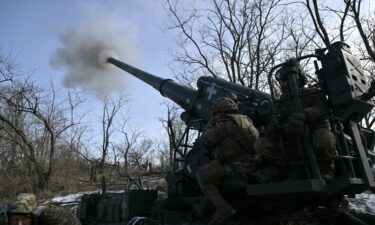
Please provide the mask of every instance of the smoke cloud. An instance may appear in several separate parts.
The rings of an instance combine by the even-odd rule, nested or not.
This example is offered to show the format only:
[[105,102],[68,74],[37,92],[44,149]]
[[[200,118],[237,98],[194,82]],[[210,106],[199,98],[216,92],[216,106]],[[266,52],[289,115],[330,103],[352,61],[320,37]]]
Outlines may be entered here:
[[79,87],[83,90],[101,98],[106,97],[115,92],[125,89],[125,72],[106,62],[109,56],[137,66],[140,60],[140,55],[137,46],[134,27],[128,25],[124,27],[124,22],[113,16],[108,16],[109,13],[100,13],[97,9],[87,12],[82,25],[68,27],[65,31],[60,34],[59,37],[62,47],[55,50],[50,59],[50,64],[57,69],[65,70],[64,85],[69,88]]

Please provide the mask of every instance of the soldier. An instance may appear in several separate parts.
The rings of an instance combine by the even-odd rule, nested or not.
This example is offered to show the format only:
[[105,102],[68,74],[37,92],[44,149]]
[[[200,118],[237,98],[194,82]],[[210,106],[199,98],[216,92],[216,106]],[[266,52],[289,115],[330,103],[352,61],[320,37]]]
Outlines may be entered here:
[[[276,127],[272,122],[267,130],[264,138],[260,138],[254,145],[256,151],[260,153],[264,159],[271,161],[281,166],[286,164],[286,160],[280,151],[278,135],[281,135],[282,139],[286,141],[286,146],[284,146],[286,157],[293,160],[301,160],[302,156],[296,147],[296,140],[301,139],[301,135],[304,131],[304,126],[307,126],[310,133],[314,151],[317,158],[327,158],[334,155],[336,151],[336,143],[334,135],[330,130],[330,126],[328,120],[329,110],[324,93],[320,89],[312,88],[305,88],[306,81],[306,76],[299,63],[294,59],[289,59],[286,63],[276,74],[276,79],[280,85],[282,94],[281,98],[277,104],[278,112],[278,119],[280,127]],[[302,112],[292,112],[290,90],[288,84],[288,76],[294,73],[297,73],[296,81],[300,94],[299,96],[301,101]],[[318,162],[322,178],[326,180],[332,180],[334,177],[334,162],[330,160]],[[291,168],[292,170],[289,175],[289,179],[294,179],[301,178],[303,169],[297,168]]]
[[50,205],[46,206],[37,206],[37,202],[35,194],[23,193],[19,194],[5,206],[3,211],[4,215],[3,220],[0,224],[11,225],[41,225],[39,224],[48,225],[81,225],[80,221],[73,215],[60,207]]
[[225,176],[244,176],[253,172],[259,163],[259,157],[254,152],[252,145],[259,135],[251,120],[246,116],[238,114],[238,107],[236,103],[229,98],[223,97],[214,101],[212,105],[212,126],[206,129],[202,136],[203,141],[206,146],[210,146],[213,150],[211,154],[214,160],[200,169],[197,174],[197,180],[206,199],[205,201],[209,200],[215,206],[216,210],[215,214],[208,224],[221,224],[235,214],[235,209],[225,201],[215,184]]

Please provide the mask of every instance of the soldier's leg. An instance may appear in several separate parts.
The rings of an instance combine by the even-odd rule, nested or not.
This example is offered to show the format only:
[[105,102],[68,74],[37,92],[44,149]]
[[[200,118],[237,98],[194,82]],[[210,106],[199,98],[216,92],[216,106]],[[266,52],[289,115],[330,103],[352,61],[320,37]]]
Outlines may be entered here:
[[283,153],[276,142],[268,138],[260,138],[254,142],[254,151],[260,155],[262,159],[276,165],[282,166],[286,164],[286,159]]
[[272,180],[280,180],[285,179],[286,161],[286,157],[279,147],[278,143],[268,138],[260,138],[254,142],[254,149],[256,153],[260,154],[262,161],[262,166],[256,171],[253,174],[258,183],[263,183],[268,182]]
[[210,184],[214,184],[222,179],[226,174],[226,173],[224,168],[218,160],[213,160],[208,164],[200,168],[197,173],[197,179],[198,183],[201,187],[204,185]]
[[225,174],[225,172],[221,165],[219,161],[215,160],[199,169],[197,173],[197,179],[198,183],[201,188],[201,189],[204,194],[204,199],[198,204],[193,206],[195,212],[192,214],[194,218],[199,220],[203,218],[207,211],[208,207],[212,201],[212,200],[208,198],[205,192],[205,188],[204,187],[209,184],[213,184],[219,181]]
[[215,225],[222,224],[234,215],[235,211],[235,209],[227,203],[221,194],[216,186],[212,184],[208,184],[210,185],[204,185],[202,189],[207,198],[214,204],[215,208],[216,209],[215,214],[211,220],[210,219],[209,225]]
[[[336,153],[336,141],[335,137],[331,131],[328,129],[322,128],[314,131],[312,135],[312,139],[315,153],[318,160],[321,159],[326,159],[335,155]],[[335,173],[335,168],[334,161],[332,160],[319,160],[318,163],[321,172],[321,176],[326,180],[330,180],[334,179]]]
[[215,183],[224,177],[226,173],[224,168],[219,161],[215,160],[200,169],[197,174],[197,180],[206,198],[212,202],[216,209],[215,214],[209,224],[219,224],[223,222],[232,216],[236,212],[225,200],[215,185]]
[[193,207],[193,212],[188,216],[194,221],[198,220],[199,221],[205,218],[205,217],[209,212],[210,206],[212,206],[211,201],[205,196],[204,196],[202,201],[197,204],[194,204]]

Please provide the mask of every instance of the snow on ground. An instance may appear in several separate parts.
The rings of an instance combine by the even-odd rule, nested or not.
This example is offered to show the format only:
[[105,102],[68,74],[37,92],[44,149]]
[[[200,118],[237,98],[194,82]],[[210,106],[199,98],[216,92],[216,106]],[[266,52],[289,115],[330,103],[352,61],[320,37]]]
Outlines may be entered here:
[[[68,204],[76,202],[78,203],[83,195],[86,194],[102,193],[98,190],[95,191],[89,191],[70,194],[63,196],[57,196],[51,199],[44,202],[43,205],[46,204],[59,204],[63,205],[64,204]],[[107,193],[120,193],[124,191],[122,190],[118,190],[120,191],[107,191]]]
[[48,200],[42,203],[42,205],[47,205],[49,204],[62,206],[67,210],[75,214],[77,210],[79,202],[80,202],[82,196],[85,194],[97,193],[99,191],[92,191],[90,192],[82,192],[73,194],[69,194],[64,196],[58,196]]
[[[349,210],[353,210],[360,213],[369,213],[375,215],[375,195],[371,192],[366,192],[355,195],[355,198],[348,198],[350,197],[345,198],[346,202],[344,208],[348,208]],[[75,211],[83,195],[86,194],[101,193],[101,190],[95,190],[93,191],[89,191],[69,194],[64,196],[57,196],[53,198],[43,202],[42,205],[49,204],[54,204],[68,207],[71,211]],[[151,189],[155,190],[156,189],[166,191],[167,185],[165,179],[160,177],[149,177],[143,179],[142,183],[144,189]],[[124,188],[123,190],[118,190],[116,191],[112,190],[108,190],[107,193],[120,193],[124,192]],[[129,188],[137,188],[132,186]]]
[[[62,196],[56,196],[50,199],[43,201],[42,205],[52,204],[56,205],[65,206],[73,210],[76,208],[79,203],[79,202],[84,194],[88,194],[101,193],[101,190],[93,190],[95,191],[90,191],[75,193],[70,194]],[[153,189],[153,190],[158,189],[163,189],[162,187],[166,188],[166,182],[164,177],[156,176],[154,177],[149,177],[145,178],[142,180],[143,188],[148,190]],[[124,189],[120,190],[107,190],[107,193],[120,193],[124,192]],[[137,188],[137,187],[133,185],[129,187],[132,188]]]
[[85,194],[90,194],[90,192],[80,192],[82,193],[71,194],[64,196],[58,196],[53,198],[46,203],[61,203],[59,204],[65,203],[69,203],[79,201],[81,197]]
[[[88,194],[101,193],[101,191],[97,190],[95,191],[80,192],[78,193],[70,194],[63,196],[57,196],[51,199],[45,201],[40,205],[49,205],[47,204],[58,205],[64,207],[64,208],[72,213],[76,213],[78,206],[79,203],[81,199],[84,194]],[[107,193],[120,193],[124,191],[122,191],[107,191]]]
[[375,215],[375,194],[368,192],[363,192],[365,193],[357,194],[355,198],[348,198],[349,208],[355,211],[363,213],[369,213]]
[[[365,192],[360,194],[356,194],[355,198],[347,198],[347,199],[349,203],[349,209],[364,212],[375,214],[375,194],[369,192]],[[77,202],[79,202],[81,198],[84,194],[87,194],[100,193],[98,189],[97,191],[93,191],[81,192],[73,194],[69,194],[64,196],[57,196],[43,203],[44,204],[52,203],[53,204],[67,204]],[[122,191],[108,191],[108,193],[120,193],[124,191]]]
[[[362,213],[369,213],[375,215],[375,194],[374,194],[370,192],[363,192],[365,193],[357,194],[355,198],[347,198],[348,204],[348,209],[356,211]],[[43,205],[46,204],[69,205],[74,206],[70,209],[73,211],[75,210],[82,196],[85,194],[99,193],[101,191],[90,191],[88,192],[83,192],[62,196],[58,196],[51,199],[43,203]],[[120,193],[124,191],[122,191],[109,191],[109,193]]]

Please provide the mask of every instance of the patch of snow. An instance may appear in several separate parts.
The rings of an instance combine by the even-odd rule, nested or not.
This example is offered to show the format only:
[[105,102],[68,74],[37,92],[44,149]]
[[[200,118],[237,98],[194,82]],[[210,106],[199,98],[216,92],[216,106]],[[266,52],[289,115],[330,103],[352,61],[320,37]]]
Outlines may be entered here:
[[375,215],[375,196],[373,193],[367,192],[363,192],[365,193],[358,194],[357,193],[355,198],[348,198],[349,203],[348,207],[352,210],[363,213],[369,213]]
[[61,196],[55,197],[50,200],[50,202],[55,203],[60,203],[73,202],[78,200],[86,193],[78,193],[74,194],[70,194],[65,196]]
[[[70,212],[74,214],[76,214],[78,207],[79,203],[81,199],[84,194],[88,194],[101,193],[100,189],[95,191],[91,191],[75,193],[70,194],[63,196],[58,196],[43,202],[39,205],[47,205],[51,204],[52,205],[56,205],[61,206]],[[107,191],[107,193],[121,193],[124,191]]]
[[[46,204],[67,204],[74,203],[74,202],[78,203],[83,195],[86,194],[100,193],[102,191],[97,190],[95,191],[91,191],[75,193],[70,194],[63,196],[57,196],[53,198],[42,203],[43,205]],[[107,191],[107,193],[120,193],[124,191],[122,191]]]

